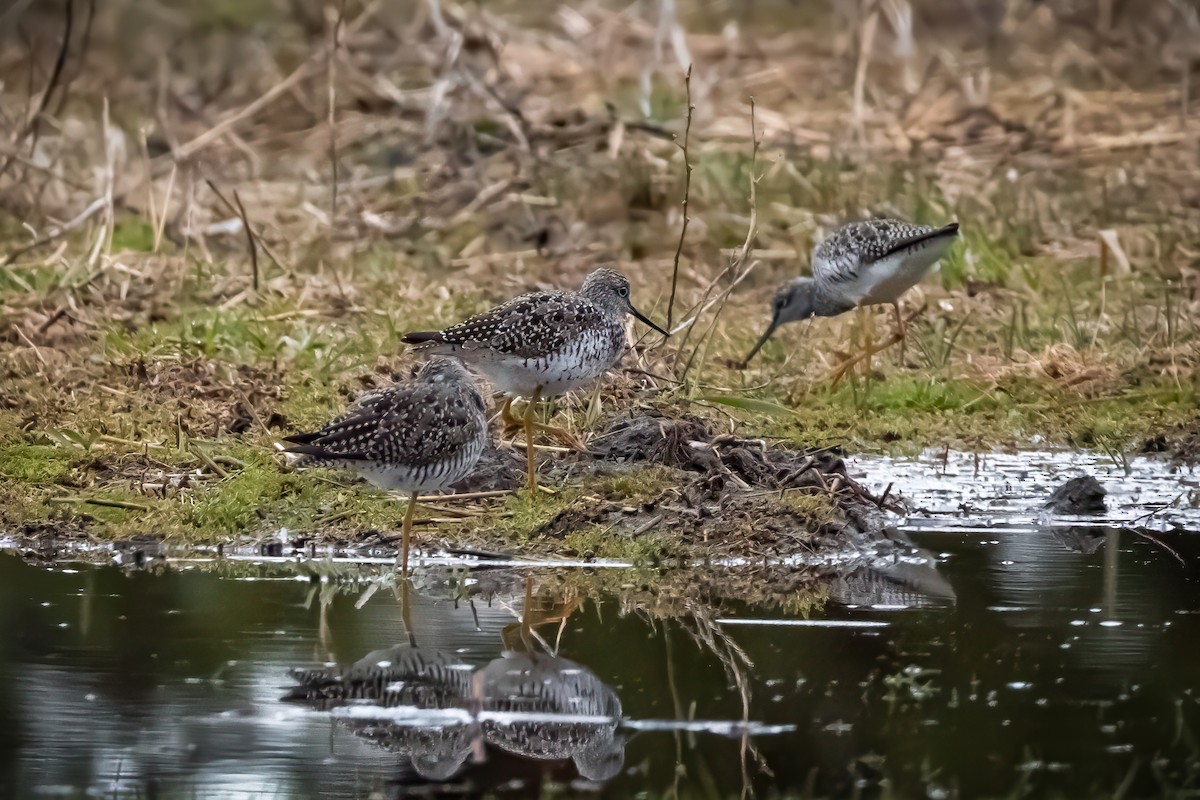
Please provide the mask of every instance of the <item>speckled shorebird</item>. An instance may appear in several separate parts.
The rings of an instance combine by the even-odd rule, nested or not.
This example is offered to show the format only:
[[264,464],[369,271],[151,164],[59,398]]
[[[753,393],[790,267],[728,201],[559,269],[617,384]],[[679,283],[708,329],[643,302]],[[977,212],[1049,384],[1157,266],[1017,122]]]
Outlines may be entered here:
[[532,434],[536,428],[570,442],[574,439],[564,429],[533,423],[533,409],[540,398],[558,396],[596,380],[619,360],[626,348],[625,314],[630,314],[661,334],[668,334],[632,306],[630,299],[630,281],[611,269],[601,268],[589,273],[579,291],[545,291],[522,295],[494,309],[437,332],[411,332],[402,339],[418,352],[455,356],[477,368],[500,390],[509,396],[502,411],[505,423],[514,428],[519,422],[510,412],[515,395],[528,399],[523,421],[526,442],[528,489],[536,491],[536,465]]
[[959,226],[953,223],[937,228],[888,219],[876,219],[844,225],[818,245],[813,254],[811,276],[798,277],[784,284],[775,294],[770,325],[743,363],[747,364],[780,325],[817,316],[833,317],[857,307],[879,304],[891,304],[895,310],[897,329],[893,337],[877,347],[871,346],[839,369],[838,378],[854,363],[904,339],[906,329],[897,303],[901,295],[921,281],[957,237]]
[[488,437],[485,403],[470,373],[457,359],[435,358],[425,363],[411,381],[398,383],[360,398],[343,414],[318,431],[286,437],[286,452],[300,455],[299,465],[336,467],[350,470],[381,490],[408,492],[409,501],[402,527],[402,573],[407,576],[412,519],[417,497],[422,492],[442,491],[471,472],[480,457]]

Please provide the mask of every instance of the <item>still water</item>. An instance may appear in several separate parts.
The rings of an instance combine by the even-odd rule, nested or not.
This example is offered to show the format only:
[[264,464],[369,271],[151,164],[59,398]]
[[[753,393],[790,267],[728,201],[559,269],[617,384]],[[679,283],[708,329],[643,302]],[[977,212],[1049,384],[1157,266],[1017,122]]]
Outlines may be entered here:
[[[425,566],[407,590],[378,568],[283,559],[181,559],[137,568],[33,561],[16,554],[0,555],[0,797],[389,797],[413,794],[739,796],[743,794],[845,797],[1181,796],[1200,787],[1200,578],[1195,476],[1135,463],[1133,472],[1087,463],[1111,490],[1109,514],[1093,519],[1045,519],[1032,502],[1063,464],[997,456],[984,463],[930,456],[917,463],[863,462],[867,478],[904,468],[916,513],[900,526],[913,545],[907,557],[814,568],[796,583],[797,568],[743,567],[662,575],[622,568]],[[761,592],[762,585],[787,578],[786,593]]]

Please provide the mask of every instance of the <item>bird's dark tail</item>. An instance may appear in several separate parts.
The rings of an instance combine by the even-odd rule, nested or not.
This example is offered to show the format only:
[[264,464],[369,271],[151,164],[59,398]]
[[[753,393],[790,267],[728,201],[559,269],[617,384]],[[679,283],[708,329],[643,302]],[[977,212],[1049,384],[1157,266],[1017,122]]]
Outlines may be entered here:
[[320,432],[309,432],[305,433],[298,433],[283,437],[283,441],[297,445],[308,445],[320,438]]
[[291,446],[284,448],[284,452],[305,457],[309,459],[327,459],[332,457],[326,449],[317,445],[307,444],[294,444]]
[[325,447],[309,443],[298,443],[296,439],[313,436],[315,434],[302,434],[295,437],[288,437],[284,441],[293,442],[292,446],[284,448],[284,452],[301,456],[300,465],[328,462],[339,462],[361,460],[365,460],[366,456],[355,453],[348,453],[332,452]]
[[402,342],[406,344],[413,345],[436,343],[440,343],[444,341],[443,334],[439,331],[426,331],[424,332],[411,332],[402,336]]
[[897,241],[894,245],[890,247],[883,257],[917,246],[925,242],[958,236],[959,224],[955,221],[942,227]]

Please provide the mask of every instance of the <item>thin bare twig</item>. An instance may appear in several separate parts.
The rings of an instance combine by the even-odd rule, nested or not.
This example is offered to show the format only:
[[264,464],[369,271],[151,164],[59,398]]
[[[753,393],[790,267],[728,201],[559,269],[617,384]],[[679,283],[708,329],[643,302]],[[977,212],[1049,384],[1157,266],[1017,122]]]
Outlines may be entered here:
[[[757,132],[754,99],[752,95],[749,99],[752,142],[752,156],[750,172],[749,203],[750,207],[747,234],[742,246],[737,254],[728,266],[706,292],[706,297],[720,280],[733,273],[734,278],[715,300],[719,304],[707,329],[693,350],[680,376],[680,380],[686,382],[686,378],[702,348],[706,350],[725,304],[733,290],[750,272],[759,262],[755,260],[746,265],[757,235],[758,220],[757,215],[757,187],[760,177],[757,173],[757,159],[760,143]],[[701,315],[696,314],[685,335],[684,341],[685,345]]]
[[22,132],[18,139],[24,138],[31,130],[36,137],[41,124],[42,115],[48,107],[51,98],[62,77],[64,69],[69,52],[74,20],[74,5],[73,0],[64,0],[64,28],[62,41],[46,88],[42,93],[37,110],[27,122],[26,130]]
[[21,328],[20,326],[15,326],[15,330],[20,338],[30,347],[38,361],[40,362],[43,367],[47,366],[46,360],[38,348],[28,337]]
[[331,227],[336,226],[339,177],[339,170],[337,146],[336,112],[336,71],[341,44],[340,37],[344,19],[345,7],[345,0],[342,0],[339,5],[337,16],[332,26],[328,62],[327,82],[328,108],[327,122],[329,130],[329,156],[331,165],[330,208],[330,219]]
[[260,274],[257,254],[256,239],[249,222],[244,206],[236,189],[232,192],[236,204],[238,213],[241,218],[247,237],[252,265],[252,284],[255,292],[260,291]]
[[694,108],[691,98],[691,84],[692,66],[689,64],[685,77],[685,85],[687,108],[685,131],[683,141],[680,147],[682,151],[685,169],[685,180],[682,207],[683,218],[678,245],[674,256],[671,289],[667,312],[667,329],[670,330],[673,320],[673,308],[676,297],[681,254],[690,220],[689,211],[690,186],[692,171],[692,167],[689,157],[689,148],[690,130]]
[[186,160],[202,150],[241,122],[255,115],[269,105],[276,99],[294,88],[300,81],[309,76],[311,70],[316,62],[315,55],[305,60],[286,78],[273,86],[257,99],[238,111],[174,150],[170,155],[176,162]]
[[70,77],[65,81],[59,94],[58,101],[53,112],[53,116],[57,117],[61,115],[69,96],[69,89],[71,84],[78,75],[82,73],[86,63],[87,55],[90,46],[94,20],[96,0],[87,0],[87,14],[84,24],[82,37],[75,61],[75,67]]
[[286,269],[281,262],[273,253],[259,234],[252,229],[235,189],[234,195],[237,205],[231,203],[222,193],[211,179],[206,179],[206,183],[232,214],[240,217],[247,231],[247,235],[251,237],[251,254],[254,261],[254,267],[255,289],[258,290],[258,268],[254,245],[256,243],[279,269]]

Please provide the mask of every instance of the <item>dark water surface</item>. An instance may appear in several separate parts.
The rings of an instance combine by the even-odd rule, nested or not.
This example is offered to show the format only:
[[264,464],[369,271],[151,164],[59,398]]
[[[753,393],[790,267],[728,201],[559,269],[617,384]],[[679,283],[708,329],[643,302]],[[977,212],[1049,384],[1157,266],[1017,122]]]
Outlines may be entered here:
[[[1175,527],[1152,535],[1107,524],[1029,522],[1012,514],[982,527],[932,511],[906,531],[918,548],[907,561],[826,571],[813,596],[768,607],[651,590],[645,572],[427,568],[416,575],[408,603],[412,642],[393,581],[315,579],[286,563],[174,564],[170,570],[35,564],[0,554],[0,796],[191,797],[383,797],[435,793],[560,794],[736,796],[748,789],[760,795],[932,797],[1023,796],[1183,796],[1200,785],[1200,536]],[[375,670],[392,673],[361,690],[386,702],[285,702],[292,668],[351,662],[398,644]],[[730,580],[754,580],[746,568],[734,568]]]

